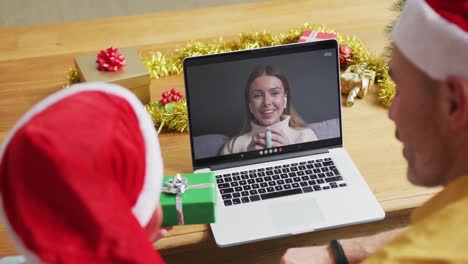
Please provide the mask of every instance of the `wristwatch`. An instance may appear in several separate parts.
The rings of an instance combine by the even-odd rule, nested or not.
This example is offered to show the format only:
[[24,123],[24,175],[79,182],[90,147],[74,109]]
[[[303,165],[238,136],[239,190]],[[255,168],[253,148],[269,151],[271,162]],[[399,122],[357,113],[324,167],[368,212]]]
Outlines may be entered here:
[[330,247],[336,264],[349,264],[349,262],[347,258],[341,245],[338,240],[331,240],[330,243]]

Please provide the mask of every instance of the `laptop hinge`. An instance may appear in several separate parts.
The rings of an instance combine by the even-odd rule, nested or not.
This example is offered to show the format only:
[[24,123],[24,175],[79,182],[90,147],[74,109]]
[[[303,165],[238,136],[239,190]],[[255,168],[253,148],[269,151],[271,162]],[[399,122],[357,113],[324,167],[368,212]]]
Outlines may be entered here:
[[327,149],[320,149],[304,151],[292,153],[289,153],[281,155],[272,156],[261,158],[257,158],[243,161],[227,162],[218,165],[214,165],[210,167],[211,171],[219,170],[227,168],[237,167],[254,164],[264,163],[274,161],[294,158],[313,155],[321,154],[325,153],[329,153],[328,147]]

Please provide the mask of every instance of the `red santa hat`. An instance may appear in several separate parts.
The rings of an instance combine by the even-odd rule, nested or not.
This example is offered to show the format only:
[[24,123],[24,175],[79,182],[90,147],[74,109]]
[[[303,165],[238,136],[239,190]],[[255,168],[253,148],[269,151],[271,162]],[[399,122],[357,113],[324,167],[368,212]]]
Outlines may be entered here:
[[461,77],[468,81],[468,0],[407,0],[401,15],[394,28],[392,34],[392,38],[395,44],[404,55],[408,59],[420,69],[434,79],[439,80],[443,80],[450,76],[454,76]]
[[22,117],[6,138],[0,149],[0,203],[1,215],[12,239],[29,263],[163,263],[162,259],[152,245],[144,228],[152,218],[158,203],[162,183],[163,167],[157,133],[149,116],[136,96],[127,90],[116,85],[97,83],[87,83],[75,85],[60,91],[41,101]]

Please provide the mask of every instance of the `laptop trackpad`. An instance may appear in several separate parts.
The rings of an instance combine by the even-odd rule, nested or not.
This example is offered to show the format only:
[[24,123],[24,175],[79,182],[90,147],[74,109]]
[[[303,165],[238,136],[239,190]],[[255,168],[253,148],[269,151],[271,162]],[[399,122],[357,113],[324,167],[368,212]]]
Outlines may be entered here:
[[271,219],[274,225],[278,227],[295,229],[298,227],[306,227],[309,229],[321,224],[325,221],[324,217],[322,213],[315,200],[316,199],[309,198],[307,199],[302,199],[294,201],[283,201],[270,205],[270,211]]

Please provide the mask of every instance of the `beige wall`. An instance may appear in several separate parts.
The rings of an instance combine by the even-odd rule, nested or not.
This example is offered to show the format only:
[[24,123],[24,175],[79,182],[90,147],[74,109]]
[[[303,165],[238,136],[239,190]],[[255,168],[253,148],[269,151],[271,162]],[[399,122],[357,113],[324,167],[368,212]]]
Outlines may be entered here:
[[91,19],[115,16],[123,16],[158,12],[171,10],[196,8],[201,7],[232,4],[248,2],[254,2],[260,0],[0,0],[0,27],[9,27],[27,25],[54,23],[66,21],[73,21],[85,19]]

